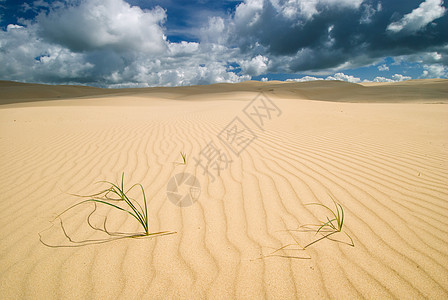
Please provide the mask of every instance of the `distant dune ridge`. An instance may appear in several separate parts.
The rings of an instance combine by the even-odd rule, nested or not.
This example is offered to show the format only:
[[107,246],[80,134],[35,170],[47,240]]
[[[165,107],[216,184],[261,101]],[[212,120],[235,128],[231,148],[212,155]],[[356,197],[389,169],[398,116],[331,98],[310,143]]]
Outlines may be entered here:
[[[122,89],[117,90],[75,86],[54,86],[0,81],[0,260],[0,299],[328,299],[448,299],[448,79],[434,79],[389,83],[355,84],[335,81],[293,82],[257,82],[169,88]],[[87,218],[94,208],[92,203],[78,206],[61,217],[70,240],[64,236],[57,218],[52,228],[50,221],[81,199],[73,195],[89,195],[108,187],[94,182],[105,180],[119,183],[124,171],[124,184],[142,183],[148,202],[149,232],[169,231],[177,233],[153,238],[127,239],[96,243],[98,233],[87,225]],[[320,235],[303,229],[305,224],[317,224],[332,215],[314,202],[333,207],[332,197],[342,206],[345,215],[343,231],[311,245]],[[193,174],[198,181],[195,201],[191,206],[177,207],[167,195],[167,183],[181,173]],[[131,215],[101,206],[89,220],[96,226],[101,226],[106,218],[109,231],[136,233],[142,227]],[[213,166],[204,171],[205,157],[212,144],[219,150],[219,174]],[[246,133],[236,146],[231,139],[236,123]],[[53,248],[39,242],[39,233],[48,245],[77,247]],[[260,91],[265,103],[275,103],[268,111],[260,100]],[[237,155],[233,147],[245,145]],[[348,236],[353,239],[354,247],[349,245]],[[185,165],[182,161],[181,153],[185,153]]]
[[234,92],[265,92],[277,97],[330,101],[353,102],[431,102],[446,101],[448,92],[448,79],[429,79],[425,80],[411,80],[402,82],[386,83],[364,83],[360,84],[337,81],[330,81],[326,80],[305,82],[290,82],[272,81],[268,82],[248,81],[234,84],[224,83],[200,86],[174,87],[137,88],[115,89],[104,89],[85,86],[55,85],[48,85],[21,83],[8,81],[0,81],[0,104],[9,104],[19,102],[38,101],[54,99],[67,99],[85,97],[97,97],[126,95],[130,96],[153,95],[164,95],[168,98],[180,98],[190,95],[196,95],[225,93],[230,90]]

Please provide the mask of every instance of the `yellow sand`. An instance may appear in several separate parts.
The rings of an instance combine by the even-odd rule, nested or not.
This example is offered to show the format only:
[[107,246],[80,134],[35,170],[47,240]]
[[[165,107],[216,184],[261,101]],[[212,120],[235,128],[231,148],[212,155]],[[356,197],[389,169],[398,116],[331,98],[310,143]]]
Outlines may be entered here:
[[[290,83],[260,83],[252,82],[187,88],[108,91],[101,97],[102,90],[73,93],[80,98],[70,99],[70,92],[46,86],[10,89],[13,83],[1,82],[0,95],[0,123],[0,299],[234,299],[292,299],[352,298],[448,299],[448,80],[430,80],[384,85],[357,85],[338,82]],[[142,183],[148,198],[150,231],[154,232],[168,230],[178,233],[154,238],[116,240],[77,247],[53,248],[41,244],[38,232],[48,244],[78,246],[64,238],[58,221],[50,228],[53,217],[82,199],[72,195],[93,193],[106,186],[94,183],[100,180],[119,181],[124,170],[126,183]],[[304,204],[316,202],[332,206],[330,194],[343,206],[345,214],[343,230],[353,238],[355,247],[347,246],[348,238],[343,232],[332,235],[336,241],[325,239],[303,250],[291,245],[297,242],[304,246],[320,236],[300,229],[304,224],[316,224],[331,215],[322,207]],[[166,186],[171,177],[182,172],[194,173],[201,185],[201,196],[191,207],[178,207],[167,199]],[[238,157],[217,137],[236,116],[257,136]],[[86,218],[93,208],[91,203],[63,214],[63,223],[72,239],[84,242],[99,235],[86,226]],[[242,111],[262,90],[282,112],[275,111],[260,129]],[[215,169],[208,176],[195,160],[212,140],[232,162],[218,175]],[[139,232],[139,225],[131,216],[102,208],[92,220],[100,225],[106,214],[109,228],[114,231]],[[187,165],[172,163],[181,161],[180,150],[187,153]],[[288,247],[269,256],[284,245]]]

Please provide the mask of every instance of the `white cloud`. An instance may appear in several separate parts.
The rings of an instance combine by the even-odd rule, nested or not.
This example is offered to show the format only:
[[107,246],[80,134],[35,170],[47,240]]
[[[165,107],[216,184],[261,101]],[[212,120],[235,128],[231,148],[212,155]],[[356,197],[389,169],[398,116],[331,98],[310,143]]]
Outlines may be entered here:
[[[375,77],[373,80],[373,82],[394,82],[394,80],[388,78],[382,77]],[[368,82],[367,80],[366,82]]]
[[[389,78],[378,76],[380,77],[376,77],[371,81],[374,82],[399,82],[413,79],[409,76],[405,76],[401,74],[395,74],[391,77],[393,78]],[[370,82],[366,80],[365,82]]]
[[396,22],[390,23],[386,30],[396,33],[402,31],[410,33],[415,32],[425,27],[430,23],[436,19],[442,17],[445,13],[446,9],[443,5],[443,0],[426,0],[420,4],[418,8],[414,9],[411,13],[407,14],[400,20]]
[[[185,65],[180,68],[172,68],[166,69],[160,68],[157,70],[150,67],[146,68],[140,68],[139,72],[136,76],[139,80],[141,86],[181,86],[197,84],[205,84],[225,82],[238,82],[250,79],[250,76],[239,76],[233,72],[229,72],[221,63],[212,62],[207,64],[206,66],[192,65]],[[123,85],[122,74],[117,74],[118,81],[115,81],[122,87],[128,85]]]
[[332,76],[329,76],[325,79],[328,80],[336,80],[345,81],[353,83],[357,83],[361,82],[361,79],[350,75],[347,75],[343,73],[337,73]]
[[288,79],[285,81],[298,82],[305,82],[319,80],[323,80],[323,78],[319,78],[311,76],[305,76],[301,78]]
[[[272,5],[285,17],[291,19],[301,18],[310,19],[315,15],[319,13],[319,6],[323,7],[327,6],[350,8],[354,9],[358,9],[363,1],[364,0],[286,0],[288,1],[271,0]],[[253,0],[246,0],[246,3]]]
[[427,53],[427,54],[430,58],[431,59],[434,61],[440,61],[443,57],[440,53],[436,52],[429,52],[431,53]]
[[10,25],[6,31],[0,30],[0,47],[2,51],[0,58],[0,78],[7,80],[18,80],[31,82],[58,83],[85,83],[102,87],[134,87],[157,86],[172,86],[215,83],[220,82],[238,82],[251,79],[250,75],[238,74],[227,65],[232,62],[236,63],[239,59],[238,49],[230,49],[224,46],[215,44],[203,44],[191,42],[170,43],[166,42],[166,51],[157,55],[149,55],[144,51],[138,51],[132,48],[127,51],[120,51],[116,49],[96,49],[92,51],[75,52],[59,44],[51,43],[39,37],[37,33],[41,30],[37,24],[25,26]]
[[392,77],[393,80],[398,82],[399,81],[411,80],[413,78],[409,76],[405,76],[401,74],[394,74]]
[[0,30],[0,42],[2,50],[2,55],[0,55],[0,78],[8,80],[35,81],[39,81],[56,83],[60,82],[60,78],[64,78],[63,82],[71,82],[75,79],[78,80],[82,78],[87,81],[92,79],[90,73],[92,69],[93,65],[85,60],[83,54],[75,53],[61,46],[49,44],[43,41],[37,36],[35,27],[25,27],[9,24],[6,31]]
[[448,52],[442,50],[441,52],[436,51],[419,53],[408,55],[399,58],[403,61],[407,61],[416,62],[422,64],[441,64],[448,65]]
[[156,58],[152,58],[145,55],[140,55],[124,68],[116,68],[112,74],[108,73],[104,74],[105,80],[110,87],[161,86],[180,86],[200,84],[207,84],[223,82],[238,82],[251,79],[252,76],[237,74],[227,66],[227,62],[232,61],[236,55],[235,50],[232,51],[225,47],[213,44],[202,45],[197,43],[191,43],[183,42],[181,43],[170,43],[168,47],[169,51],[161,55]]
[[244,60],[240,61],[240,63],[241,69],[243,74],[254,76],[260,75],[266,72],[268,67],[268,58],[261,55],[259,55],[249,60]]
[[[104,87],[175,86],[224,82],[238,82],[251,79],[249,74],[238,74],[228,65],[242,60],[238,49],[231,49],[226,46],[213,43],[202,43],[190,42],[170,43],[165,38],[162,24],[166,17],[166,13],[163,9],[143,10],[138,7],[133,7],[122,0],[84,0],[66,5],[59,5],[51,8],[49,14],[41,12],[35,22],[22,26],[10,24],[5,31],[0,30],[0,47],[2,51],[0,58],[0,78],[7,80],[15,80],[51,83],[84,83]],[[248,61],[246,71],[258,73],[266,69],[267,58],[260,56]],[[216,18],[214,30],[222,30],[222,23]]]
[[266,77],[262,77],[264,78],[261,78],[261,82],[267,82],[270,80]]
[[389,71],[389,67],[385,64],[384,64],[382,65],[381,65],[377,67],[379,71]]
[[131,6],[123,0],[90,0],[88,1],[81,1],[79,5],[68,5],[61,8],[52,9],[48,14],[41,12],[37,18],[40,28],[39,34],[50,42],[57,43],[74,51],[87,51],[103,49],[113,49],[117,51],[142,51],[151,54],[162,53],[166,48],[166,43],[161,24],[165,21],[166,13],[162,8],[158,7],[151,10],[143,10],[135,6]]
[[[354,9],[358,9],[360,6],[364,1],[365,0],[320,0],[320,2],[325,4],[332,5],[337,5],[345,7],[353,8]],[[306,0],[301,0],[304,1],[308,1]]]
[[245,26],[249,27],[253,25],[259,20],[261,13],[263,9],[263,0],[247,0],[237,6],[235,12],[234,19],[237,27],[247,25]]
[[448,77],[448,67],[440,64],[433,64],[431,65],[424,65],[424,70],[422,76],[424,78],[444,78]]
[[201,42],[210,43],[215,43],[222,44],[225,42],[226,34],[225,29],[226,31],[226,25],[224,19],[220,17],[212,17],[208,19],[208,23],[206,27],[201,29]]
[[167,45],[170,56],[180,56],[191,55],[197,53],[200,49],[200,44],[195,42],[190,42],[182,41],[179,43],[170,43]]
[[24,28],[25,27],[20,25],[14,24],[10,24],[8,25],[7,26],[7,31],[13,30],[16,29]]
[[361,82],[361,79],[356,77],[339,72],[331,76],[327,76],[325,79],[323,78],[316,77],[310,76],[305,76],[301,78],[288,79],[285,81],[296,82],[304,82],[320,80],[335,80],[344,81],[353,83],[357,83]]

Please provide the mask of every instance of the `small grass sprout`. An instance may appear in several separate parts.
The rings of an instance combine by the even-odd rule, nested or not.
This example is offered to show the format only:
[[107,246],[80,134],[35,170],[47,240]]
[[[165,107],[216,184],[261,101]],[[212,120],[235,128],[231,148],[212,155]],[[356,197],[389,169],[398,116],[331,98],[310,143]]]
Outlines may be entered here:
[[183,163],[185,166],[186,162],[186,153],[181,151],[180,154],[182,158]]
[[[303,248],[306,248],[311,245],[316,243],[321,240],[327,238],[332,235],[339,232],[342,232],[344,221],[344,212],[343,208],[341,204],[336,202],[332,196],[330,196],[334,204],[336,209],[334,210],[323,204],[319,203],[310,203],[305,205],[317,205],[323,207],[330,212],[332,216],[330,217],[327,216],[325,222],[321,222],[321,224],[315,225],[310,225],[319,227],[316,232],[316,236],[319,233],[325,232],[322,237],[310,243]],[[345,243],[351,246],[355,246],[353,240],[348,234],[344,232],[345,235],[350,239],[351,243]]]

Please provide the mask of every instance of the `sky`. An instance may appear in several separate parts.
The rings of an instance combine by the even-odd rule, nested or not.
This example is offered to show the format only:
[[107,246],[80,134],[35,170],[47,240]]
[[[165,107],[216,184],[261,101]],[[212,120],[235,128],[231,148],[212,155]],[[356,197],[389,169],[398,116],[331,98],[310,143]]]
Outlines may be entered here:
[[0,0],[0,80],[54,84],[76,84],[110,88],[195,85],[252,80],[273,80],[306,81],[319,79],[340,80],[357,83],[367,81],[383,82],[415,79],[448,77],[448,9],[443,0],[247,0],[190,0],[38,0],[34,1]]

